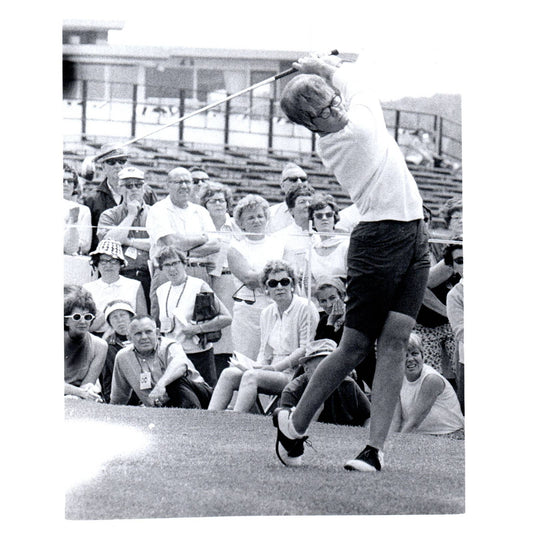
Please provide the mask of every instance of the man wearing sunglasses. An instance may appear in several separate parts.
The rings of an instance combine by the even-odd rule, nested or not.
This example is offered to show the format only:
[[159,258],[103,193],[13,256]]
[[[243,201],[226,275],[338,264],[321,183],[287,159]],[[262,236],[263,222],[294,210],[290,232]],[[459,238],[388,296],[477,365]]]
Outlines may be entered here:
[[[149,297],[151,278],[148,266],[150,244],[148,232],[145,230],[147,215],[149,208],[144,199],[145,176],[143,171],[133,166],[129,166],[122,169],[118,174],[118,188],[123,200],[119,205],[106,210],[101,214],[98,224],[97,234],[98,240],[111,239],[121,243],[127,262],[121,273],[126,277],[140,281],[146,298],[148,309],[150,305]],[[139,227],[139,229],[130,229],[133,227]]]
[[[121,203],[122,195],[120,191],[118,173],[127,165],[128,159],[128,153],[121,145],[114,143],[102,145],[101,149],[102,153],[110,152],[95,160],[101,165],[101,171],[104,177],[102,181],[95,190],[86,197],[84,201],[91,211],[91,215],[93,230],[93,235],[91,247],[91,251],[95,250],[98,243],[97,230],[98,223],[100,216],[105,210],[116,206]],[[144,191],[144,199],[147,205],[152,205],[157,201],[157,197],[155,193],[148,184],[145,184]]]
[[[266,232],[271,234],[280,230],[292,224],[294,220],[287,205],[286,200],[269,207],[270,215],[269,219],[267,223]],[[285,165],[282,171],[280,178],[280,187],[285,199],[290,188],[296,185],[307,184],[308,179],[306,172],[300,167],[294,163],[290,162]]]
[[289,119],[317,134],[317,151],[326,168],[330,169],[359,210],[361,220],[352,231],[348,253],[347,299],[345,325],[338,348],[319,364],[294,411],[281,409],[274,413],[273,421],[277,430],[277,451],[286,457],[284,464],[296,464],[301,461],[308,428],[319,407],[349,373],[370,355],[377,340],[376,368],[372,390],[372,406],[368,445],[344,466],[347,470],[375,472],[383,468],[383,450],[402,383],[404,358],[410,334],[423,298],[429,272],[428,237],[423,221],[422,200],[417,185],[406,164],[401,150],[387,130],[379,100],[365,78],[364,59],[350,64],[335,56],[310,55],[292,65],[301,73],[289,81],[283,91],[280,104]]

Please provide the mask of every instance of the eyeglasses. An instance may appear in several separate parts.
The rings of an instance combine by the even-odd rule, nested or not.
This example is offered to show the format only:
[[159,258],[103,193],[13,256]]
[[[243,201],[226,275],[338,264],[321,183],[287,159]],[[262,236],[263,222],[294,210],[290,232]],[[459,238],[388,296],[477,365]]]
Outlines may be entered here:
[[320,220],[321,219],[329,219],[333,217],[335,213],[331,212],[319,213],[316,212],[312,215],[316,218]]
[[185,185],[189,186],[192,185],[192,180],[188,180],[184,179],[185,180],[177,180],[169,181],[168,184],[171,185]]
[[222,204],[226,203],[226,199],[224,198],[211,198],[205,202],[208,203],[215,203]]
[[236,296],[241,289],[246,285],[242,284],[234,293],[231,298],[236,302],[243,302],[249,305],[253,305],[256,301],[255,293],[255,289],[254,289],[252,294],[253,300],[244,299],[237,296]]
[[68,183],[75,184],[76,182],[76,180],[68,178],[64,178],[63,181],[63,183]]
[[266,282],[266,285],[271,288],[274,288],[278,286],[278,284],[284,287],[288,286],[291,282],[292,281],[288,278],[283,278],[280,280],[271,279]]
[[339,107],[342,101],[342,99],[339,95],[335,95],[332,99],[329,105],[321,110],[321,112],[314,118],[328,119],[330,116],[333,108]]
[[299,181],[300,181],[303,183],[308,181],[308,178],[305,176],[294,176],[290,177],[287,177],[283,179],[284,183],[286,181],[290,181],[291,183],[295,183]]
[[144,184],[141,182],[139,183],[130,183],[124,184],[124,187],[129,190],[136,189],[140,189],[142,188]]
[[453,258],[453,262],[456,264],[461,265],[463,265],[463,257],[455,257],[457,258]]
[[112,159],[104,161],[107,165],[113,166],[117,164],[123,165],[126,164],[127,160],[128,159]]
[[102,264],[117,264],[120,262],[119,259],[113,258],[108,259],[100,258],[99,262],[97,263]]
[[76,313],[72,315],[65,315],[64,318],[71,318],[76,322],[77,322],[83,319],[87,322],[88,322],[92,321],[95,317],[96,316],[91,313],[82,314],[78,313]]
[[181,261],[173,261],[175,262],[168,263],[164,263],[160,266],[167,268],[172,268],[184,263]]

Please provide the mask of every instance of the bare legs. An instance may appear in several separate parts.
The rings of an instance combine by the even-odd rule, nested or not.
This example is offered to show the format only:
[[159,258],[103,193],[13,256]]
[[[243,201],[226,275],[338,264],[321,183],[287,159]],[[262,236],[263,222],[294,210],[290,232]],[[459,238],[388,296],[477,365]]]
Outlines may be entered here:
[[[382,449],[387,436],[403,379],[403,364],[408,341],[415,320],[409,316],[394,312],[390,312],[378,340],[376,368],[372,391],[372,398],[369,445]],[[338,386],[347,374],[360,363],[370,351],[372,341],[365,335],[354,329],[345,327],[339,347],[320,363],[313,375],[301,399],[291,417],[294,429],[300,434],[304,434],[312,419],[315,412],[325,400]]]

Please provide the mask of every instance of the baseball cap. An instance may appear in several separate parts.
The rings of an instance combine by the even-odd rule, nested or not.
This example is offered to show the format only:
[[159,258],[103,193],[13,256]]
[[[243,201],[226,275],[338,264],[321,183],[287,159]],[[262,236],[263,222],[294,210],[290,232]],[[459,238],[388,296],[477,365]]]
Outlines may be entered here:
[[118,174],[119,180],[124,179],[135,179],[144,180],[144,173],[142,170],[132,166],[128,167],[124,167]]
[[299,166],[294,163],[289,162],[285,166],[282,171],[281,178],[282,183],[285,179],[293,177],[299,177],[303,179],[307,179],[307,175],[305,171]]

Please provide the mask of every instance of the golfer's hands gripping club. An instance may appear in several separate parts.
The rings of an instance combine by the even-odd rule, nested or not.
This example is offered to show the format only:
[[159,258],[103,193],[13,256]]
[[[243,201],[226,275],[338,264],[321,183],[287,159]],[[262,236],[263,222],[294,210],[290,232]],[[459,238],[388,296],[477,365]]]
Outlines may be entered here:
[[[338,52],[335,50],[330,54],[326,54],[312,53],[301,58],[292,64],[293,68],[294,68],[301,73],[318,75],[329,81],[336,70],[342,61],[338,56]],[[333,56],[333,52],[336,52]]]

